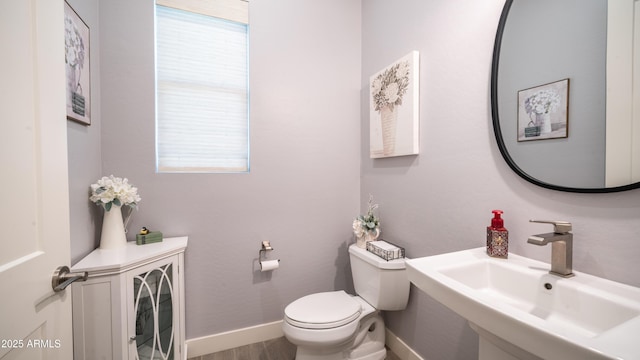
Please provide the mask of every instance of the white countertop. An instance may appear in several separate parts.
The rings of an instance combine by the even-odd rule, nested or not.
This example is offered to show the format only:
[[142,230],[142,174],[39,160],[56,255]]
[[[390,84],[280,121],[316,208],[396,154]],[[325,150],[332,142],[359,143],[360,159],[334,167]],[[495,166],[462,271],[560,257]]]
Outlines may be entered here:
[[131,241],[127,242],[126,246],[118,249],[96,249],[76,264],[72,266],[71,271],[76,272],[86,271],[89,272],[89,277],[101,276],[121,273],[131,268],[135,267],[183,252],[187,248],[188,236],[180,237],[166,238],[161,242],[142,245],[137,245],[135,241]]

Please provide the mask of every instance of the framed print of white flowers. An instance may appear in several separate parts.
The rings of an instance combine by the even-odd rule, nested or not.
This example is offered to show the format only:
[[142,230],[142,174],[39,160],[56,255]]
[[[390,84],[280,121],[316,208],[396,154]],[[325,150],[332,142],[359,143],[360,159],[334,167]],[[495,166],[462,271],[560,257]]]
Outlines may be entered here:
[[518,141],[527,141],[545,139],[564,138],[568,138],[568,109],[569,87],[569,79],[565,79],[519,91],[518,92]]
[[419,148],[419,57],[418,51],[413,51],[370,77],[370,158],[377,158],[418,154]]
[[91,125],[90,66],[90,35],[89,28],[74,10],[65,1],[64,15],[65,37],[66,92],[67,118],[78,122],[85,125]]

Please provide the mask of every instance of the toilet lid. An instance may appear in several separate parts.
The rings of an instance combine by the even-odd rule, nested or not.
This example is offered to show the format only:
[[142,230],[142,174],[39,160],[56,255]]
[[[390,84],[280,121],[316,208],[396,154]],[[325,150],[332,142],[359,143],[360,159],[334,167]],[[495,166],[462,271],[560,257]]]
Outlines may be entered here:
[[310,329],[325,329],[337,327],[347,324],[359,318],[362,311],[360,303],[344,291],[318,293],[305,296],[293,302],[286,307],[284,312],[288,322],[293,326]]

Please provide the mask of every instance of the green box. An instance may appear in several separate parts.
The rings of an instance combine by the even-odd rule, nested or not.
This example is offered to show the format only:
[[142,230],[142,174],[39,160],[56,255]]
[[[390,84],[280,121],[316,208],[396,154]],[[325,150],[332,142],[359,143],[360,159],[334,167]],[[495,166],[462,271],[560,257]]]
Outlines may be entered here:
[[141,245],[159,242],[162,242],[163,238],[163,236],[161,232],[157,231],[152,231],[147,234],[137,234],[136,237],[136,243],[137,245]]

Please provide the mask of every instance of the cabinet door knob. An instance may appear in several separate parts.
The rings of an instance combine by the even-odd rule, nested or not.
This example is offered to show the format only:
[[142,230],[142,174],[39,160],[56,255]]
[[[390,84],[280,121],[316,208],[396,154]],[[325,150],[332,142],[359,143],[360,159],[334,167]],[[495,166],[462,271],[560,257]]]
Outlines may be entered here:
[[131,343],[135,342],[136,338],[136,336],[132,336],[129,338],[129,342]]

